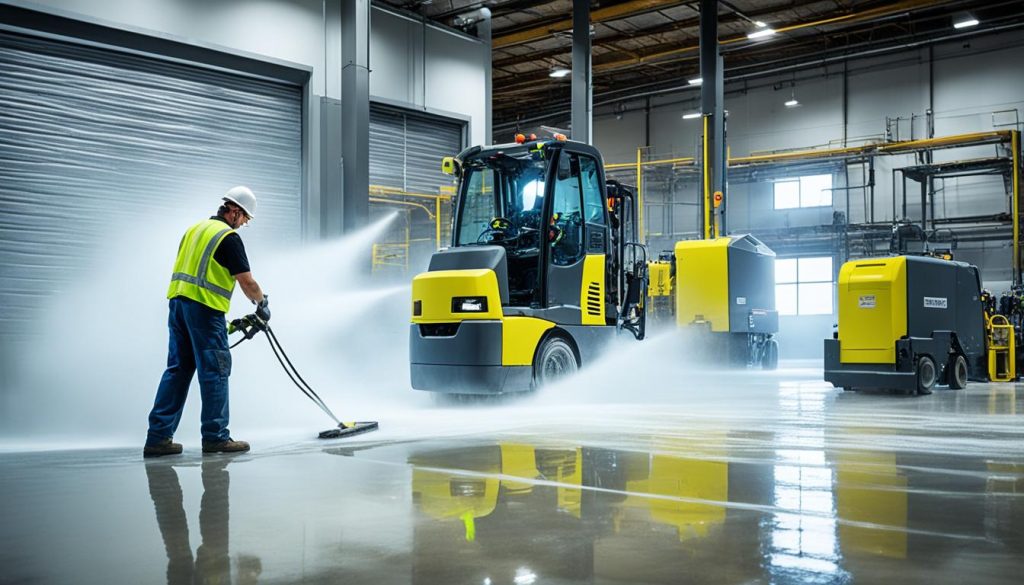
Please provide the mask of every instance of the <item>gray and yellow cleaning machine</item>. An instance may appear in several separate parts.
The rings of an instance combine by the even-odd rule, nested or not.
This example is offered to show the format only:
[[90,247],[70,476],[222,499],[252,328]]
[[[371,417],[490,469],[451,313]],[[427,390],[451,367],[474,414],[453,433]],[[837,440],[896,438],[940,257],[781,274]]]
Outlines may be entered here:
[[[676,242],[671,258],[666,255],[649,265],[651,284],[649,290],[651,308],[665,307],[662,297],[675,298],[670,305],[676,327],[692,335],[701,358],[741,367],[752,365],[774,370],[778,363],[778,343],[774,336],[778,331],[779,320],[775,305],[774,252],[751,235],[733,235],[710,239]],[[654,310],[655,317],[665,317],[666,310]]]
[[900,390],[908,393],[929,394],[935,385],[946,385],[953,389],[963,389],[970,379],[984,380],[986,371],[985,328],[978,267],[966,263],[919,256],[895,256],[846,262],[840,270],[838,284],[838,328],[833,338],[824,341],[824,379],[845,390],[868,388]]

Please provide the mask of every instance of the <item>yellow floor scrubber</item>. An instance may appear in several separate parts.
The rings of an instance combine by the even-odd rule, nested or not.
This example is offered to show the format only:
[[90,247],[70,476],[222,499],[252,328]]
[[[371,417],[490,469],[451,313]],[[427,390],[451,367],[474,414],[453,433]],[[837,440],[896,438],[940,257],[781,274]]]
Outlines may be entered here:
[[832,339],[824,340],[824,379],[845,390],[869,388],[899,390],[913,394],[930,394],[934,385],[946,385],[953,389],[964,389],[969,379],[984,380],[986,374],[985,331],[979,272],[976,266],[961,262],[914,256],[896,256],[849,261],[841,267],[838,283],[838,328]]
[[[686,350],[697,354],[702,361],[740,367],[751,365],[770,370],[777,368],[779,352],[775,335],[780,327],[775,305],[774,252],[751,235],[732,235],[709,239],[676,242],[673,252],[649,264],[650,284],[648,291],[652,313],[659,322],[674,321],[675,326],[691,336],[692,346]],[[670,312],[659,308],[666,304],[671,307]]]

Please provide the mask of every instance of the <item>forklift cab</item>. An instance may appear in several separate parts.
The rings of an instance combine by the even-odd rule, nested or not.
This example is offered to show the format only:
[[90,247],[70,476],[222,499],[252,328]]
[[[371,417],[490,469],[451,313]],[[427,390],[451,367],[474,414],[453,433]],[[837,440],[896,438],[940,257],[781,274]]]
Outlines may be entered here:
[[507,148],[480,150],[464,155],[452,243],[452,247],[498,246],[505,250],[508,281],[508,306],[538,309],[578,304],[584,257],[588,254],[607,254],[609,220],[604,197],[604,176],[599,153],[588,145],[572,142],[516,144]]

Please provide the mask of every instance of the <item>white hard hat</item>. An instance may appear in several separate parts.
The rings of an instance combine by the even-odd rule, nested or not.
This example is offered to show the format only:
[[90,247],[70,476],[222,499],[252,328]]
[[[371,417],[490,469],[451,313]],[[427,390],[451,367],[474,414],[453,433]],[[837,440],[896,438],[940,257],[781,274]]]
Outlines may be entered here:
[[225,201],[231,202],[239,206],[250,218],[254,218],[257,205],[256,197],[250,189],[244,186],[235,186],[227,191],[222,199]]

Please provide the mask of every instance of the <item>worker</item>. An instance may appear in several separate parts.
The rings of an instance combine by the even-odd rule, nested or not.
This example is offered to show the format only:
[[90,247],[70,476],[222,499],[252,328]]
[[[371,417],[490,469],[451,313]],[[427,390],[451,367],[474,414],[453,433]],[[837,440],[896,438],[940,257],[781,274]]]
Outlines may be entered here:
[[201,428],[203,453],[234,453],[249,451],[249,443],[232,439],[229,432],[228,383],[231,367],[225,317],[236,281],[248,299],[257,305],[256,314],[266,322],[270,319],[268,300],[253,277],[241,238],[236,231],[252,219],[256,210],[256,197],[248,187],[238,186],[226,191],[217,214],[190,227],[181,240],[167,296],[169,300],[169,346],[167,368],[162,377],[149,418],[149,429],[143,453],[144,457],[180,454],[183,447],[172,440],[183,410],[193,375],[197,369],[202,403]]

